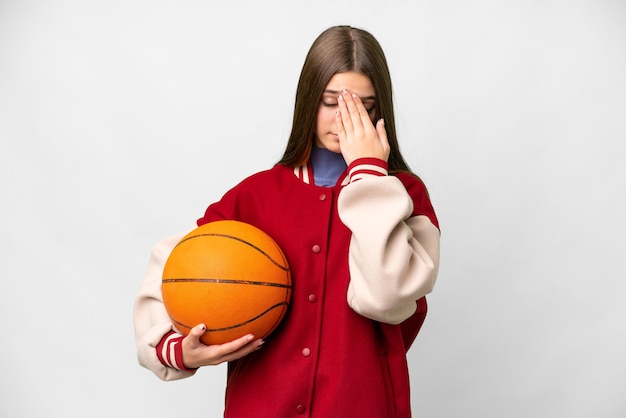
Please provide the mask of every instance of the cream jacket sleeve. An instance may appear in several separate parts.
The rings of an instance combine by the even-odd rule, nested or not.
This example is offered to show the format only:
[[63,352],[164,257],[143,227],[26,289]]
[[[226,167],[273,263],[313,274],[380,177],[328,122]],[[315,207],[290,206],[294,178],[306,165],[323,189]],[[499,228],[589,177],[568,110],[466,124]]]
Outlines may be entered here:
[[145,276],[134,304],[134,326],[138,360],[140,364],[153,372],[162,380],[175,380],[191,376],[195,373],[164,366],[157,357],[156,348],[163,336],[171,331],[178,332],[173,326],[164,306],[161,291],[161,283],[164,265],[172,250],[184,235],[182,234],[161,240],[153,247]]
[[350,281],[347,294],[347,300],[352,309],[365,317],[385,323],[398,324],[411,316],[417,308],[416,301],[432,291],[438,273],[439,257],[439,230],[425,215],[412,216],[413,202],[401,181],[393,176],[367,175],[347,185],[341,191],[338,202],[338,209],[341,220],[352,232],[349,254]]

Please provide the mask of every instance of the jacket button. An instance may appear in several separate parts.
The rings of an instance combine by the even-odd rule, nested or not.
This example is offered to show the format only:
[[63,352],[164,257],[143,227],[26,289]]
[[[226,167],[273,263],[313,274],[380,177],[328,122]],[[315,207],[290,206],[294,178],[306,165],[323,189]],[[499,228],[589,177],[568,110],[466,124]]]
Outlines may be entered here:
[[316,303],[318,298],[317,297],[315,294],[310,294],[308,297],[309,302],[314,303]]
[[317,244],[312,246],[312,251],[315,253],[319,253],[321,251],[321,247]]
[[326,200],[327,197],[326,194],[320,194],[319,196],[319,200],[322,201]]
[[304,348],[302,351],[302,355],[305,357],[306,357],[310,356],[311,352],[312,351],[308,348]]
[[306,407],[304,405],[300,404],[296,406],[296,412],[299,414],[304,414],[306,411]]

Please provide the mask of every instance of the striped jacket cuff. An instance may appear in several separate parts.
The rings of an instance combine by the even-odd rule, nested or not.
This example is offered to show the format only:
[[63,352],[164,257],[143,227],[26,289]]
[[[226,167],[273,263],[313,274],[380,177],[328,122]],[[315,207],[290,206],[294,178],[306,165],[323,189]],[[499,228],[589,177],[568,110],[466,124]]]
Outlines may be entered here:
[[388,165],[386,161],[376,158],[359,158],[351,163],[348,168],[348,174],[351,182],[354,182],[368,176],[388,176]]
[[182,341],[184,336],[173,331],[171,331],[164,336],[156,347],[157,356],[163,365],[183,371],[193,371],[196,369],[190,369],[184,366],[182,355]]

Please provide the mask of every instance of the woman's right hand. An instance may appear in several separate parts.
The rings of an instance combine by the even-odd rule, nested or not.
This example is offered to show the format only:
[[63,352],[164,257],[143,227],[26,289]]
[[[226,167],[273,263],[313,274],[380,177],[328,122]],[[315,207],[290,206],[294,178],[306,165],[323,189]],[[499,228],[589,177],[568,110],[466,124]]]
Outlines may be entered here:
[[201,342],[200,338],[206,331],[205,324],[199,324],[190,330],[190,332],[182,341],[182,348],[183,362],[186,367],[192,369],[209,365],[216,365],[241,358],[259,349],[265,341],[261,339],[254,340],[254,336],[249,334],[230,342],[219,345],[207,345]]

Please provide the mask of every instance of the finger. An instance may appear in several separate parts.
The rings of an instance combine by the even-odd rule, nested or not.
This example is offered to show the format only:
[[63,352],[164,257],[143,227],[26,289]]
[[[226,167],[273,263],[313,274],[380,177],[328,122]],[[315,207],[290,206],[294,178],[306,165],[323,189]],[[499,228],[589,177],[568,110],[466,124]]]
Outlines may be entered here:
[[200,339],[200,338],[206,331],[206,326],[203,324],[198,324],[190,330],[189,335],[194,342],[199,343]]
[[341,115],[341,112],[338,110],[335,115],[335,131],[339,137],[340,142],[344,141],[346,137],[346,134]]
[[380,140],[384,148],[390,148],[384,122],[384,118],[383,120],[382,118],[377,121],[376,126],[376,130],[378,134]]
[[347,90],[344,90],[340,96],[345,104],[348,113],[342,112],[342,114],[345,113],[344,122],[348,119],[353,131],[358,132],[362,130],[363,125],[360,113],[354,99],[354,94],[349,93]]
[[203,347],[197,347],[196,350],[201,350],[196,352],[195,356],[198,360],[198,365],[216,365],[242,356],[236,354],[253,341],[254,337],[250,334],[249,334],[232,341],[222,344],[216,344]]
[[352,93],[351,97],[357,109],[360,121],[363,127],[374,127],[370,115],[362,101],[359,95],[355,93]]
[[343,93],[338,96],[338,103],[340,115],[342,123],[346,136],[351,135],[354,130],[351,116],[349,110],[347,106],[346,100]]
[[246,356],[251,353],[260,349],[264,345],[264,340],[258,339],[245,345],[239,349],[228,354],[222,357],[221,361],[226,362],[232,361]]
[[215,350],[215,355],[222,357],[226,356],[240,349],[254,340],[254,336],[252,334],[248,334],[233,341],[218,345],[212,346]]
[[384,119],[379,119],[376,124],[376,130],[384,151],[385,151],[386,159],[388,158],[390,151],[390,146],[387,135],[384,123]]

